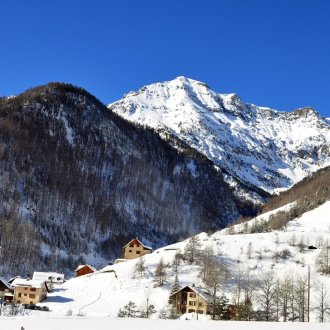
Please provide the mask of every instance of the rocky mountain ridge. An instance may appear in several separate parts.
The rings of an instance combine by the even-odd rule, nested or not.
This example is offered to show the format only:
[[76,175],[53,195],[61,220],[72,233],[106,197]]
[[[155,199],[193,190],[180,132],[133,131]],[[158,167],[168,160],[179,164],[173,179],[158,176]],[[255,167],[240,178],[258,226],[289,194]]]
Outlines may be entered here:
[[298,109],[292,112],[283,112],[250,104],[244,103],[237,94],[220,94],[213,91],[204,83],[183,77],[179,77],[174,80],[145,86],[136,92],[131,92],[118,101],[108,105],[109,109],[133,123],[153,128],[164,139],[169,141],[173,138],[179,139],[208,158],[218,168],[223,171],[227,182],[233,187],[237,195],[258,202],[262,202],[266,199],[259,193],[251,193],[246,187],[256,187],[260,190],[272,194],[287,189],[311,173],[330,164],[330,126],[328,121],[311,108]]

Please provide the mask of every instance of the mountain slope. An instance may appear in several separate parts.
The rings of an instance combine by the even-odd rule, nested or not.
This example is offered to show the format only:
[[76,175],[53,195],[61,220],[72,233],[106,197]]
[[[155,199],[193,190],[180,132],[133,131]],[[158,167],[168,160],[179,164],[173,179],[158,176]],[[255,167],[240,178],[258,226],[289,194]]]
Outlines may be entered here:
[[179,141],[180,150],[172,147],[157,136],[152,130],[132,125],[110,111],[93,96],[84,90],[70,85],[54,83],[32,89],[16,97],[0,99],[0,206],[0,244],[2,248],[1,265],[3,272],[10,274],[32,272],[36,267],[46,269],[50,267],[62,271],[73,270],[78,262],[105,263],[121,255],[123,245],[133,237],[137,236],[156,247],[196,232],[219,229],[245,212],[252,211],[236,199],[221,173],[214,168],[208,159]]
[[226,180],[234,187],[237,194],[258,201],[264,201],[262,194],[252,194],[246,187],[257,187],[263,191],[272,193],[288,188],[310,173],[330,164],[330,127],[328,122],[322,118],[311,108],[300,109],[290,113],[278,111],[245,103],[235,94],[219,94],[214,92],[204,83],[183,77],[179,77],[174,80],[162,83],[156,83],[142,88],[137,92],[131,92],[122,99],[107,106],[114,112],[134,123],[154,128],[160,136],[171,143],[171,139],[177,138],[204,155],[225,173]]
[[302,213],[307,210],[311,210],[317,206],[323,204],[326,200],[330,200],[330,166],[328,166],[319,170],[303,179],[287,190],[282,192],[278,195],[271,199],[263,205],[262,212],[266,212],[282,206],[293,202],[297,202],[300,206]]
[[[262,296],[260,292],[265,274],[273,273],[276,279],[281,282],[288,279],[306,281],[308,267],[310,267],[312,288],[311,295],[311,320],[316,322],[319,303],[319,289],[322,282],[326,288],[330,286],[330,278],[317,272],[317,266],[315,262],[322,248],[330,238],[330,219],[327,215],[330,211],[330,201],[327,202],[298,218],[291,221],[285,231],[276,231],[248,234],[242,234],[243,225],[236,225],[230,236],[228,228],[210,235],[203,233],[198,235],[202,248],[212,248],[216,258],[226,265],[230,275],[226,280],[222,279],[220,294],[225,294],[229,299],[230,303],[234,303],[237,298],[237,283],[240,278],[242,302],[247,290],[251,290],[252,305],[254,309],[262,309],[260,302]],[[50,298],[41,304],[50,307],[53,315],[64,316],[70,308],[73,314],[84,313],[87,317],[104,316],[116,317],[118,310],[130,301],[135,302],[139,310],[145,309],[147,297],[149,304],[154,304],[157,312],[166,307],[175,276],[174,267],[166,267],[167,281],[163,287],[155,287],[154,272],[161,258],[165,264],[171,265],[177,253],[184,253],[188,240],[156,250],[151,254],[143,256],[145,267],[144,276],[140,277],[135,272],[137,259],[106,267],[98,272],[77,278],[70,279],[57,291],[50,295]],[[198,287],[205,287],[200,272],[203,263],[191,264],[181,260],[179,267],[179,280],[181,287],[194,284]],[[283,210],[282,208],[262,215],[248,222],[248,226],[252,226],[256,221],[267,221],[271,215]],[[282,251],[286,251],[287,257],[274,257]],[[312,245],[318,249],[308,249],[307,245]],[[117,277],[111,272],[107,271],[115,270]],[[290,209],[290,205],[283,208]]]

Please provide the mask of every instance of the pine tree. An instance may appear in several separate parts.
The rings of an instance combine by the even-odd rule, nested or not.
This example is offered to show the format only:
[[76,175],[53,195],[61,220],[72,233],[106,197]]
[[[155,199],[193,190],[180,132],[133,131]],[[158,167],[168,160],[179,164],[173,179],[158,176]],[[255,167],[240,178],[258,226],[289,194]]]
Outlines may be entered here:
[[119,309],[117,316],[123,318],[134,318],[138,317],[138,312],[137,307],[135,303],[131,301],[129,301],[128,304],[123,307],[123,309]]
[[179,290],[180,290],[180,285],[178,277],[178,272],[177,274],[176,272],[175,277],[171,290],[170,295],[171,295]]
[[222,297],[217,298],[216,303],[213,307],[215,319],[223,320],[227,320],[230,318],[229,311],[228,306],[229,308],[229,302],[228,298],[224,295],[220,296]]
[[142,257],[140,257],[137,262],[135,266],[134,277],[143,278],[145,275],[145,265],[144,258]]
[[175,306],[171,305],[167,305],[166,307],[159,311],[158,318],[161,319],[176,319],[177,317],[176,310]]
[[194,263],[196,261],[200,254],[201,243],[199,237],[197,236],[192,236],[188,241],[184,250],[184,255],[187,260],[190,264]]

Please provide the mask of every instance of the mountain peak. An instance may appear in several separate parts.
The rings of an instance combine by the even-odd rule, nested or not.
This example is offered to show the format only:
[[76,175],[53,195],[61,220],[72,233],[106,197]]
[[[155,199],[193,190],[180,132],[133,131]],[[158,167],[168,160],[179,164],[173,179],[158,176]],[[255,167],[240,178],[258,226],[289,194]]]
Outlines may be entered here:
[[236,93],[220,94],[213,91],[204,83],[183,76],[179,76],[173,80],[165,82],[152,84],[110,105],[110,109],[119,115],[132,122],[153,128],[164,138],[171,136],[179,139],[205,156],[228,175],[228,179],[236,188],[242,183],[257,187],[269,193],[273,193],[280,189],[285,189],[317,169],[330,164],[330,153],[325,146],[329,144],[330,138],[330,130],[326,121],[320,117],[316,111],[310,107],[288,112],[277,111],[269,108],[244,103]]
[[190,78],[183,76],[179,76],[171,80],[164,83],[176,83],[186,85],[191,85],[189,86],[196,85],[197,85],[205,87],[208,89],[210,89],[208,85],[204,82]]

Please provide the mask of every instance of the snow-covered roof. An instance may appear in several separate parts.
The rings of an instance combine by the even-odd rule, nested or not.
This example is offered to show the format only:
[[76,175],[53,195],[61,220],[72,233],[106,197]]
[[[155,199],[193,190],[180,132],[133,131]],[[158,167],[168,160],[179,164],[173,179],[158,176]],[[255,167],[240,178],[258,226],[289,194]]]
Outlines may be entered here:
[[148,249],[152,250],[152,248],[147,246],[141,242],[138,238],[135,238],[133,239],[125,245],[124,245],[123,249],[124,248],[128,245],[134,241],[136,241],[145,248]]
[[4,284],[3,285],[9,289],[11,289],[12,288],[10,284],[4,279],[0,277],[0,282]]
[[87,266],[88,267],[95,272],[98,270],[92,266],[87,264],[82,264],[84,265],[79,265],[75,270],[76,272],[83,268],[83,267]]
[[21,276],[16,276],[8,280],[8,283],[11,284],[12,284],[13,281],[18,278],[21,278]]
[[54,272],[34,272],[33,275],[32,280],[51,281],[56,283],[60,283],[64,282],[64,274],[62,274]]
[[13,293],[9,292],[7,292],[2,296],[7,297],[13,297],[14,296]]
[[46,282],[41,280],[34,280],[18,278],[14,280],[12,284],[13,287],[24,286],[26,286],[34,288],[42,288],[45,284],[47,288]]

